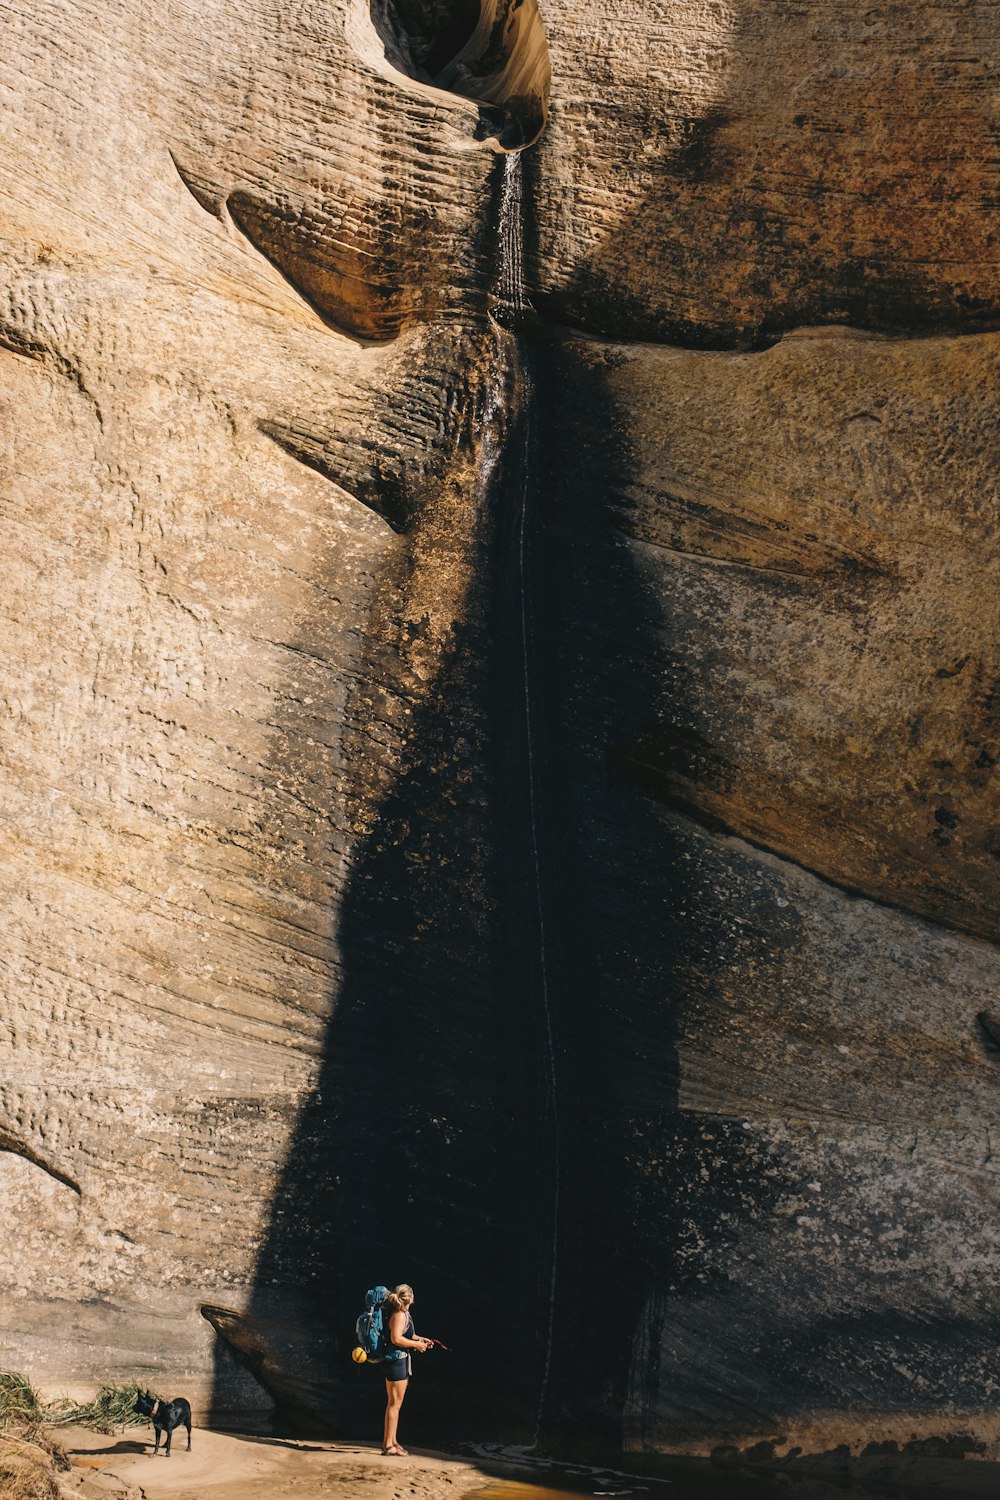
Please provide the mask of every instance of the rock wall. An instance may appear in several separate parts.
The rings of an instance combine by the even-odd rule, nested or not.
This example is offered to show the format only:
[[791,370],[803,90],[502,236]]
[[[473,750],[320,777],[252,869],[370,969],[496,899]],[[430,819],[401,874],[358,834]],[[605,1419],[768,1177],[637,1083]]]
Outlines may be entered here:
[[544,8],[554,76],[550,123],[537,155],[537,300],[551,317],[596,334],[723,348],[748,347],[796,326],[831,320],[888,331],[969,331],[996,318],[996,249],[993,224],[996,36],[992,4],[877,4],[864,8],[832,0],[806,6],[794,0],[692,0],[649,7],[638,0],[618,0],[607,14],[587,11],[572,0],[557,0]]
[[[0,1170],[16,1254],[1,1269],[5,1358],[57,1390],[133,1375],[245,1420],[280,1406],[354,1432],[377,1423],[378,1392],[345,1358],[359,1293],[376,1278],[412,1280],[422,1314],[453,1351],[414,1383],[426,1431],[594,1443],[662,1453],[781,1438],[805,1448],[969,1435],[994,1455],[996,1049],[975,1018],[996,1005],[996,360],[994,6],[672,3],[469,7],[173,0],[141,18],[122,3],[14,3],[5,6],[0,193],[5,671],[0,749],[0,876],[6,920]],[[524,160],[528,321],[518,340],[489,319],[505,148],[548,120]]]

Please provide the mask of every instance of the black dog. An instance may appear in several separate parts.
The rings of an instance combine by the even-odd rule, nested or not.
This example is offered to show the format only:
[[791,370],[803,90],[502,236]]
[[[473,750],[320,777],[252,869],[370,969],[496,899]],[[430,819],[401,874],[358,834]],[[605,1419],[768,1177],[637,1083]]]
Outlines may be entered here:
[[191,1432],[192,1428],[190,1404],[185,1398],[178,1398],[165,1402],[153,1396],[148,1390],[144,1393],[138,1392],[134,1407],[136,1412],[152,1421],[156,1436],[153,1457],[158,1452],[162,1430],[166,1432],[166,1439],[164,1456],[170,1456],[171,1441],[173,1430],[182,1425],[186,1427],[188,1436],[187,1451],[191,1451]]

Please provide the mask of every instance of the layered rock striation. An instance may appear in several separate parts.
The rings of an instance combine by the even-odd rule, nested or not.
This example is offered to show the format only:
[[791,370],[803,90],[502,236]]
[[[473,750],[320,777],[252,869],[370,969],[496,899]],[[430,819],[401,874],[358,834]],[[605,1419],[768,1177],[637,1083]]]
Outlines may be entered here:
[[[453,1350],[415,1384],[426,1428],[667,1453],[782,1439],[807,1449],[930,1438],[977,1443],[994,1456],[996,1047],[975,1017],[997,1003],[996,467],[995,34],[989,5],[771,5],[387,4],[169,3],[140,22],[124,4],[11,3],[3,57],[0,348],[7,665],[0,744],[0,884],[6,917],[0,1171],[15,1254],[1,1269],[5,1358],[54,1388],[134,1375],[244,1421],[273,1409],[354,1432],[374,1423],[379,1395],[346,1358],[359,1294],[377,1278],[413,1281],[422,1318]],[[494,319],[505,152],[532,140],[524,159],[527,314],[516,332]]]

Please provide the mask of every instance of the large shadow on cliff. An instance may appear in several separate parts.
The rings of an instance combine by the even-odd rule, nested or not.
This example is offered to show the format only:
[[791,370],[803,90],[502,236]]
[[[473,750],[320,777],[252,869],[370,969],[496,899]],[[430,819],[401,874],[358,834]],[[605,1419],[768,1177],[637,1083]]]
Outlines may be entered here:
[[[628,443],[601,374],[536,325],[522,340],[531,405],[509,418],[502,459],[486,492],[465,497],[483,513],[467,540],[471,577],[427,690],[413,694],[405,669],[432,621],[409,603],[428,553],[419,536],[475,477],[442,471],[405,503],[413,520],[369,619],[348,710],[344,755],[360,830],[336,918],[339,968],[318,1080],[296,1123],[246,1311],[206,1310],[220,1335],[277,1401],[280,1420],[343,1434],[378,1436],[383,1395],[377,1371],[352,1365],[353,1324],[368,1285],[407,1279],[417,1288],[417,1323],[450,1347],[419,1361],[406,1418],[427,1442],[478,1438],[555,1444],[603,1455],[618,1450],[628,1400],[655,1407],[656,1337],[647,1329],[648,1371],[635,1369],[641,1317],[668,1277],[680,1282],[672,1201],[696,1170],[695,1129],[677,1111],[677,922],[685,893],[678,850],[635,789],[614,776],[612,750],[637,740],[662,698],[661,612],[610,519],[608,501],[629,465]],[[739,1153],[722,1143],[703,1232],[725,1200]],[[381,764],[380,740],[396,735],[403,751]],[[522,635],[529,637],[527,700]]]
[[[554,1440],[562,1431],[604,1453],[617,1449],[637,1319],[655,1270],[642,1242],[644,1185],[629,1168],[634,1112],[673,1120],[676,1094],[671,978],[673,912],[679,903],[675,864],[632,793],[608,780],[608,746],[646,721],[655,687],[655,643],[642,640],[656,615],[607,516],[607,495],[625,459],[601,381],[538,340],[522,345],[532,393],[530,422],[523,407],[508,419],[503,457],[481,496],[468,462],[436,477],[420,499],[425,508],[480,507],[465,548],[471,563],[460,614],[438,650],[432,686],[414,698],[406,668],[430,623],[410,606],[425,546],[402,536],[357,666],[345,750],[352,798],[369,828],[357,841],[337,920],[340,972],[317,1085],[299,1117],[277,1191],[248,1310],[209,1309],[211,1322],[277,1401],[281,1416],[329,1432],[377,1435],[382,1394],[377,1372],[352,1365],[353,1324],[368,1285],[407,1279],[417,1288],[417,1322],[450,1347],[419,1362],[407,1414],[426,1439]],[[521,580],[525,580],[534,793],[529,793]],[[586,463],[565,472],[566,442],[549,440],[560,425],[565,435],[589,434]],[[397,764],[371,768],[393,721],[405,742]],[[543,924],[534,891],[537,847]]]
[[[352,1365],[353,1324],[366,1286],[406,1279],[417,1288],[417,1324],[449,1346],[419,1361],[406,1416],[423,1441],[516,1440],[603,1458],[620,1451],[625,1404],[655,1409],[656,1333],[639,1325],[665,1284],[686,1281],[676,1258],[679,1201],[698,1217],[705,1240],[745,1178],[740,1149],[721,1132],[713,1148],[714,1182],[698,1207],[687,1186],[698,1178],[701,1123],[678,1112],[676,1042],[685,883],[676,844],[639,793],[614,773],[614,748],[640,735],[662,699],[662,608],[638,574],[608,504],[631,460],[601,369],[536,323],[521,340],[522,377],[510,386],[502,456],[487,486],[477,495],[474,463],[437,476],[424,493],[412,536],[403,536],[364,641],[345,747],[352,798],[370,830],[357,842],[337,924],[341,968],[317,1086],[298,1119],[246,1314],[209,1310],[215,1327],[278,1402],[280,1419],[336,1434],[378,1435],[382,1396],[378,1372]],[[463,548],[470,567],[458,617],[441,643],[430,690],[412,698],[406,672],[431,622],[414,609],[420,567],[433,567],[419,528],[479,508]],[[405,744],[398,763],[372,771],[379,743],[401,711]],[[695,931],[710,967],[713,933]]]

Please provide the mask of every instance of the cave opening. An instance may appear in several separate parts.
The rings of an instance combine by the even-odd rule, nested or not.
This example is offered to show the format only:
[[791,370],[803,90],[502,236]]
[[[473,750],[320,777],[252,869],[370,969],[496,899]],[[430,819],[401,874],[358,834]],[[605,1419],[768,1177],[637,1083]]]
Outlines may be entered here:
[[480,0],[388,0],[372,0],[371,16],[383,40],[391,36],[410,63],[414,75],[433,85],[441,72],[471,39],[480,18]]
[[501,150],[519,150],[535,141],[546,123],[550,65],[543,23],[535,0],[370,0],[370,18],[383,44],[387,60],[401,72],[418,81],[476,102],[480,107],[478,139],[495,138]]

